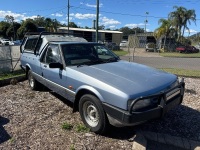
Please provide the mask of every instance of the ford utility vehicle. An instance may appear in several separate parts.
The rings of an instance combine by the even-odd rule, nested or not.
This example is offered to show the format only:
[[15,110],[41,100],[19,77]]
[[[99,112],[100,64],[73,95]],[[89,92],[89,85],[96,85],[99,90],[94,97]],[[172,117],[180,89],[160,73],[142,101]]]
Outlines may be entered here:
[[104,45],[98,43],[88,42],[83,38],[65,35],[61,33],[42,33],[40,34],[27,34],[25,37],[21,46],[21,67],[25,70],[29,83],[31,89],[35,90],[42,84],[46,86],[53,91],[59,94],[74,104],[73,110],[79,112],[83,122],[90,130],[96,133],[103,134],[109,126],[110,124],[116,126],[130,126],[142,123],[153,119],[160,118],[165,115],[167,111],[182,103],[184,92],[184,80],[179,81],[176,75],[168,73],[143,65],[131,62],[123,61]]

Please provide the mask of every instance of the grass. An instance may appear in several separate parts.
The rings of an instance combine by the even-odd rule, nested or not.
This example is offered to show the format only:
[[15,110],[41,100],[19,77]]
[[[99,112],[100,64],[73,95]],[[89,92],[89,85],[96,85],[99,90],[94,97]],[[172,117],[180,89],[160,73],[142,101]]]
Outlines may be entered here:
[[200,58],[200,53],[185,53],[171,52],[164,52],[159,54],[161,55],[159,56],[168,57],[175,57],[190,58]]
[[189,77],[193,77],[200,78],[200,70],[187,70],[183,69],[169,68],[160,68],[161,70],[171,73],[175,74],[179,76]]
[[74,126],[68,123],[64,122],[62,125],[62,129],[67,130],[71,130],[73,127]]
[[[89,132],[89,128],[86,127],[86,126],[82,124],[78,124],[77,126],[76,124],[75,131],[78,132]],[[62,125],[62,129],[67,130],[68,130],[68,131],[73,129],[73,125],[69,124],[71,123],[64,122]]]
[[128,52],[127,51],[119,50],[115,50],[113,51],[116,55],[121,56],[128,54]]
[[24,75],[24,72],[21,70],[17,71],[16,71],[12,73],[11,72],[9,73],[0,73],[0,80],[8,79],[8,78],[20,76]]
[[14,139],[13,137],[9,139],[10,143],[16,142],[15,141],[15,137]]
[[89,128],[88,128],[84,125],[82,124],[80,124],[76,126],[76,131],[79,132],[89,132]]

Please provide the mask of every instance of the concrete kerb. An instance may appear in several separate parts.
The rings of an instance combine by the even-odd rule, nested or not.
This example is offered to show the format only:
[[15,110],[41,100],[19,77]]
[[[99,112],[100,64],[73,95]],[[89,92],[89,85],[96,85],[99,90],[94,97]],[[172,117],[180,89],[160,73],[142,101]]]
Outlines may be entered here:
[[147,140],[146,139],[141,132],[137,132],[133,142],[132,149],[133,150],[146,150],[147,144]]
[[132,149],[135,150],[146,150],[147,144],[147,140],[149,140],[157,142],[164,144],[175,146],[175,147],[190,150],[200,150],[200,143],[199,141],[189,140],[185,138],[178,137],[165,134],[158,133],[152,132],[142,131],[140,131],[136,133],[136,136],[133,143]]

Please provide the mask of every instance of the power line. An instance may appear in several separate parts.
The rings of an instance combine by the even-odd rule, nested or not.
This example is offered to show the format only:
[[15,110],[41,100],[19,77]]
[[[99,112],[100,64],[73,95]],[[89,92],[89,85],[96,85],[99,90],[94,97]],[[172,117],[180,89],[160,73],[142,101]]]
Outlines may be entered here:
[[[147,16],[143,15],[136,15],[124,13],[112,12],[106,11],[102,11],[101,9],[101,12],[110,14],[119,15],[127,16],[138,17],[144,17],[144,18]],[[147,17],[152,18],[159,18],[157,19],[163,18],[167,19],[168,17],[154,16],[150,15]],[[92,9],[86,8],[80,8],[79,6],[79,9],[89,10],[92,11],[97,11]],[[70,6],[76,8],[78,7],[75,6]],[[196,20],[200,20],[200,19],[196,19]]]

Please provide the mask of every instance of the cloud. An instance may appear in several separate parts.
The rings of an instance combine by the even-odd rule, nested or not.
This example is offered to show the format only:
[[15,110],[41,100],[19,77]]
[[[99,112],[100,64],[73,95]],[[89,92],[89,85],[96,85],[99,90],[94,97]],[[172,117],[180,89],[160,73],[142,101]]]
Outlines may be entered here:
[[145,24],[144,23],[140,23],[138,24],[127,24],[124,26],[131,28],[135,28],[143,26],[145,26]]
[[188,34],[190,30],[190,34],[191,33],[197,33],[199,32],[193,29],[191,29],[188,31],[189,30],[185,30],[186,34],[187,32]]
[[6,15],[12,16],[16,19],[23,18],[26,16],[23,14],[12,13],[11,11],[4,11],[0,10],[0,18],[4,19]]
[[109,26],[110,29],[116,29],[116,26],[114,25]]
[[73,14],[73,13],[69,15],[72,17],[74,17],[78,19],[95,19],[96,18],[96,14],[83,14],[79,13]]
[[[89,7],[96,8],[98,6],[90,4],[87,3],[86,6]],[[102,7],[104,5],[101,3],[100,2],[99,7]]]
[[102,17],[101,19],[100,17],[101,23],[101,24],[105,26],[109,26],[110,24],[110,26],[114,25],[118,25],[122,23],[118,21],[113,19],[110,19],[106,17]]
[[21,20],[25,20],[29,18],[32,19],[39,17],[37,15],[31,16],[26,16],[26,13],[18,14],[20,13],[14,13],[10,11],[4,11],[0,10],[0,19],[4,19],[6,15],[13,16],[15,20],[15,21],[20,22]]
[[51,14],[52,16],[61,17],[64,15],[60,13],[55,13],[57,14]]

